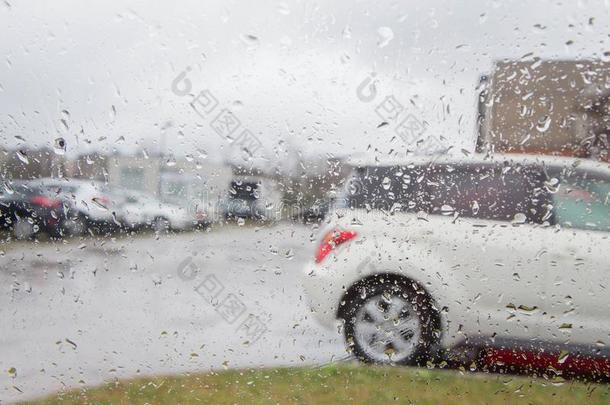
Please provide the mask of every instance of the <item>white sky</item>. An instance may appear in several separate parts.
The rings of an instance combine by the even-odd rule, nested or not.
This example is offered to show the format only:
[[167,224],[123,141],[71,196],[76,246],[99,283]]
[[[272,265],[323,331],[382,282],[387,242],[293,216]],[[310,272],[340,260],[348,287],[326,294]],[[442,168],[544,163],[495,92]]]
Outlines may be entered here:
[[[171,82],[187,65],[193,68],[189,75],[195,91],[208,88],[225,107],[232,108],[245,127],[260,135],[266,159],[291,162],[295,150],[306,155],[401,151],[407,147],[388,127],[376,128],[381,121],[373,109],[383,96],[393,94],[412,114],[429,124],[428,133],[444,137],[446,144],[471,149],[474,143],[476,86],[480,73],[489,72],[495,59],[530,57],[571,59],[578,58],[601,58],[609,50],[610,16],[608,1],[316,1],[173,1],[45,1],[9,0],[0,4],[0,145],[12,147],[22,145],[52,145],[56,136],[66,137],[69,153],[117,149],[129,151],[140,145],[155,153],[164,126],[166,151],[178,157],[205,153],[211,161],[232,155],[230,143],[218,136],[189,106],[187,99],[171,93]],[[378,99],[368,105],[356,98],[356,88],[370,71],[377,72]],[[388,26],[395,36],[387,45],[380,48],[379,28]],[[70,125],[66,131],[61,124],[62,117]],[[258,40],[243,39],[249,34]]]

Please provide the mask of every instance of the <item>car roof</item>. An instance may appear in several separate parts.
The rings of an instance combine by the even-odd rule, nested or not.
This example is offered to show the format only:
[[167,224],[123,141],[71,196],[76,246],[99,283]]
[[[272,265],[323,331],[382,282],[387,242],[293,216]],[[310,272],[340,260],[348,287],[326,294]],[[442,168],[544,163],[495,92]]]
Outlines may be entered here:
[[601,172],[606,174],[610,174],[610,162],[606,162],[583,158],[559,156],[538,155],[528,154],[498,154],[488,155],[477,153],[467,155],[464,154],[460,156],[447,154],[441,155],[423,155],[400,158],[373,158],[366,156],[350,158],[346,161],[347,165],[355,168],[362,167],[404,166],[411,165],[419,166],[431,164],[464,165],[473,164],[477,165],[488,164],[500,164],[543,165],[549,167],[561,167],[574,166],[587,171]]
[[42,191],[38,185],[32,184],[26,181],[17,180],[7,184],[0,185],[0,193],[4,193],[9,186],[12,191],[17,194],[22,194],[39,193]]
[[56,178],[37,178],[39,179],[30,180],[29,183],[39,186],[71,186],[80,187],[84,186],[103,187],[107,185],[103,182],[99,181],[79,179],[69,178],[60,179]]

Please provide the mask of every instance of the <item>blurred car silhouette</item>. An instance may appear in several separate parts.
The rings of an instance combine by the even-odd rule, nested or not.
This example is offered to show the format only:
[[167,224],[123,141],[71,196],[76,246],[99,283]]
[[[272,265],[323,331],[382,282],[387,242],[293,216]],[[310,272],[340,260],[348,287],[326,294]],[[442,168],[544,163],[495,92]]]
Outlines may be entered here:
[[11,183],[7,182],[0,187],[0,227],[10,230],[16,239],[28,239],[40,232],[46,233],[50,236],[55,237],[61,236],[62,219],[64,218],[64,207],[61,200],[44,189],[23,181]]
[[355,356],[365,362],[407,364],[421,364],[431,359],[450,359],[469,353],[477,356],[492,351],[505,362],[523,362],[522,353],[529,353],[529,359],[545,367],[599,370],[610,365],[607,342],[610,330],[607,250],[610,246],[610,168],[608,163],[567,158],[514,155],[493,156],[419,158],[385,163],[362,161],[350,162],[354,169],[328,225],[321,232],[315,256],[304,270],[304,285],[315,316],[329,328],[342,322],[346,343]]
[[260,199],[260,183],[253,181],[233,180],[230,184],[228,197],[224,202],[223,210],[225,219],[228,220],[243,218],[241,219],[247,219],[262,220],[266,219],[266,211],[263,203]]
[[[145,227],[150,227],[156,232],[166,232],[170,230],[184,230],[192,228],[197,224],[201,214],[197,217],[189,213],[187,209],[174,204],[163,202],[151,195],[140,192],[123,190],[119,190],[114,193],[118,195],[117,199],[121,200],[118,217],[123,226],[129,229],[137,229]],[[205,222],[205,217],[201,219]]]
[[308,224],[318,223],[324,220],[325,217],[329,211],[333,203],[334,202],[328,199],[317,199],[310,205],[306,206],[302,209],[298,209],[292,216],[292,220]]
[[87,232],[107,233],[117,228],[116,215],[117,203],[113,197],[110,189],[105,183],[98,181],[75,179],[65,179],[43,178],[28,182],[32,185],[45,190],[63,201],[65,208],[65,219],[63,223],[63,228],[68,235],[81,235]]

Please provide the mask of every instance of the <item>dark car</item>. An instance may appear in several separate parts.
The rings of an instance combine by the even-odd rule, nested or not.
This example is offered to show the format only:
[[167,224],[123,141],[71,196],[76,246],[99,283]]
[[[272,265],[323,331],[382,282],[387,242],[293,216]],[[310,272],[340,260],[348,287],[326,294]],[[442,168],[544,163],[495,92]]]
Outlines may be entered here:
[[313,204],[308,207],[301,212],[298,213],[296,219],[301,221],[306,224],[318,223],[323,221],[330,209],[333,203],[333,200],[316,200]]
[[64,205],[61,199],[43,188],[31,185],[26,182],[4,183],[0,188],[0,228],[11,231],[14,237],[18,239],[28,239],[39,233],[45,233],[52,237],[60,237],[62,233],[62,218],[64,218]]
[[79,236],[85,233],[88,228],[86,219],[75,206],[74,200],[67,189],[48,184],[40,180],[5,183],[0,189],[0,228],[10,230],[16,239],[28,239],[41,232],[56,238],[67,236]]
[[225,204],[224,211],[225,219],[229,220],[239,218],[261,220],[265,218],[265,214],[259,201],[259,195],[260,183],[247,181],[233,180],[230,185],[228,198]]

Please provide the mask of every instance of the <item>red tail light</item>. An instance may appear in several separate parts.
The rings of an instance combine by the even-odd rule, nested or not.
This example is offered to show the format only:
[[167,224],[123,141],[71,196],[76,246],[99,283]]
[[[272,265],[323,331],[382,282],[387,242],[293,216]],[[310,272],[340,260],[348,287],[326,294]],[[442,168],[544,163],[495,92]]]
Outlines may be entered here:
[[332,230],[325,235],[317,251],[315,259],[316,263],[320,263],[330,252],[338,246],[352,239],[357,236],[357,233],[353,231],[341,230]]
[[102,196],[98,197],[93,197],[91,201],[99,207],[106,210],[110,208],[111,204],[111,200],[107,197],[105,196]]
[[46,208],[59,208],[61,204],[61,201],[43,196],[36,196],[31,199],[32,204],[33,204]]
[[104,196],[100,196],[102,197],[97,197],[93,199],[95,200],[101,204],[106,206],[110,205],[111,201],[108,197]]

